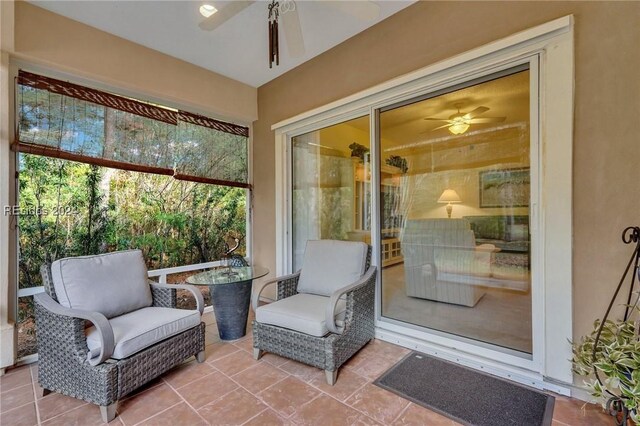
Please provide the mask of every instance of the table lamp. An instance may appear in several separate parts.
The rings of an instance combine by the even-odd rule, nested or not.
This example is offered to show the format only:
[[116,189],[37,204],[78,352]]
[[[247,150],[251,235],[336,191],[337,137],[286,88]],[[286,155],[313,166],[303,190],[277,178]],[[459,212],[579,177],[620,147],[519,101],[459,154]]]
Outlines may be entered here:
[[442,194],[439,198],[437,202],[440,203],[447,203],[446,209],[448,218],[451,218],[452,210],[452,203],[461,203],[461,199],[455,190],[449,189],[445,189]]

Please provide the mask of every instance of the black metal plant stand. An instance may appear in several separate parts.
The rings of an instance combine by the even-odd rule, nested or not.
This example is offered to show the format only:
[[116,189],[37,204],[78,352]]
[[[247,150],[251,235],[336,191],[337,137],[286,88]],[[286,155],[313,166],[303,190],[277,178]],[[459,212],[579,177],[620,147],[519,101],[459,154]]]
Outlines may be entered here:
[[[609,304],[605,314],[598,329],[594,342],[592,355],[592,359],[595,363],[598,345],[602,331],[616,299],[633,265],[633,272],[631,275],[631,281],[627,298],[624,316],[624,321],[628,320],[630,315],[638,303],[637,299],[634,305],[631,304],[634,289],[636,282],[636,276],[640,277],[640,271],[638,268],[640,260],[640,227],[634,226],[626,228],[622,234],[622,241],[626,244],[635,244],[635,248]],[[593,369],[597,380],[610,396],[607,402],[606,407],[609,414],[615,417],[617,426],[626,426],[629,418],[629,411],[624,402],[627,397],[623,395],[616,395],[609,391],[603,384],[599,376],[597,369],[594,364]]]

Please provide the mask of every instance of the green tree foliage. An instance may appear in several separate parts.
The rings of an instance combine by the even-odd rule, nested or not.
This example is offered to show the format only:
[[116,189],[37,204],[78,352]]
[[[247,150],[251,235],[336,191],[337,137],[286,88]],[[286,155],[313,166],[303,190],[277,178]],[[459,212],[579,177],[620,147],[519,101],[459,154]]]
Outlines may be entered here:
[[245,189],[202,184],[177,180],[172,177],[111,169],[63,160],[32,155],[22,154],[20,158],[19,193],[20,215],[18,219],[20,254],[20,289],[41,285],[39,270],[40,264],[65,257],[101,253],[139,247],[143,252],[149,269],[169,267],[216,260],[222,255],[225,236],[231,234],[242,239],[240,253],[244,251],[244,236],[246,232]]

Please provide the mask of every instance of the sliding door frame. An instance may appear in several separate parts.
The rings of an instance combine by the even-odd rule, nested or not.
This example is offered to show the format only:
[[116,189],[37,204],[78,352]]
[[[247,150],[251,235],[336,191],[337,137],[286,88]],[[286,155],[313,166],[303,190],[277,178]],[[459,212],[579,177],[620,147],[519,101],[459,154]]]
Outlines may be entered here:
[[278,275],[291,272],[291,140],[295,136],[365,115],[370,117],[372,164],[372,244],[375,248],[373,263],[380,266],[379,167],[380,148],[377,142],[379,109],[525,63],[530,62],[531,80],[539,83],[538,103],[531,104],[531,131],[532,155],[538,153],[538,167],[532,166],[532,181],[539,182],[539,194],[532,194],[531,219],[532,232],[538,235],[532,248],[532,269],[537,271],[531,282],[539,282],[537,290],[532,292],[533,314],[533,357],[528,357],[463,338],[458,338],[435,331],[416,330],[396,324],[380,315],[380,279],[376,291],[376,337],[537,387],[567,394],[572,384],[570,340],[572,336],[572,202],[573,74],[573,16],[567,16],[483,46],[276,124],[272,128],[276,133],[276,269]]
[[[509,71],[518,72],[517,68],[526,64],[529,72],[529,109],[530,129],[529,133],[530,173],[530,183],[529,225],[531,236],[531,254],[530,258],[531,272],[531,294],[532,314],[531,321],[532,353],[529,354],[468,337],[454,335],[450,333],[387,317],[382,314],[382,280],[377,288],[376,301],[376,324],[381,330],[396,333],[402,333],[410,337],[429,341],[435,344],[478,356],[497,360],[502,363],[529,370],[540,371],[542,367],[543,337],[543,285],[540,272],[544,262],[541,261],[539,249],[544,238],[539,221],[540,215],[539,190],[541,185],[539,169],[541,156],[539,140],[539,54],[524,58],[476,75],[469,75],[445,89],[446,93],[452,93],[460,88],[470,87],[467,83],[474,85],[473,80],[482,80],[487,77],[491,80],[493,75],[503,73],[503,77],[510,75]],[[378,159],[378,172],[380,167],[379,163],[382,153],[379,134],[379,116],[381,112],[415,102],[427,99],[432,95],[439,96],[441,88],[413,97],[407,96],[392,104],[385,103],[372,107],[376,123],[372,126],[377,131],[372,142],[375,147],[373,157]],[[380,235],[382,228],[379,216],[381,211],[380,198],[380,179],[375,188],[378,192],[375,202],[374,210],[376,214],[373,227],[379,238],[374,247],[381,247]],[[456,354],[454,358],[458,363],[460,357]],[[375,174],[380,178],[380,173]]]

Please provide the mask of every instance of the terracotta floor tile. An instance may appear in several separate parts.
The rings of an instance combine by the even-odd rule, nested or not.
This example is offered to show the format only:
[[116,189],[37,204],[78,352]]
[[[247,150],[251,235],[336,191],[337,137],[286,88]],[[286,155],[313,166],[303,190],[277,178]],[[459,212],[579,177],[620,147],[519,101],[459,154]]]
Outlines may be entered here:
[[212,332],[208,330],[205,333],[205,345],[209,345],[215,343],[220,342],[220,338],[218,332],[216,331]]
[[385,424],[391,423],[408,405],[409,401],[372,384],[368,384],[354,395],[346,400],[346,404],[351,406],[373,418]]
[[[369,419],[361,413],[326,395],[321,396],[305,404],[301,407],[291,416],[291,420],[298,424],[323,426],[330,424],[333,426],[349,426],[355,424],[367,424]],[[327,419],[331,419],[330,423]]]
[[[84,404],[84,405],[69,411],[43,422],[43,426],[53,426],[57,425],[62,426],[84,426],[101,425],[105,424],[102,420],[99,407],[93,404]],[[111,425],[121,425],[118,415],[110,424]]]
[[271,409],[266,409],[260,414],[244,424],[243,426],[278,426],[293,425],[293,422],[285,419],[281,417]]
[[[214,424],[237,424],[246,421],[248,425],[337,424],[345,423],[363,425],[383,424],[395,426],[406,425],[454,425],[451,420],[375,386],[369,382],[404,356],[409,351],[386,342],[374,340],[357,353],[340,371],[336,385],[328,387],[322,370],[267,353],[258,364],[251,357],[251,336],[231,343],[214,343],[207,346],[208,362],[201,365],[192,360],[166,374],[120,402],[117,416],[112,425],[130,425],[143,421],[148,425],[194,425],[207,423],[196,410],[202,410]],[[35,405],[33,391],[42,391],[37,382],[37,364],[12,370],[0,379],[3,387],[0,394],[1,424],[33,426],[37,422],[36,408],[40,409],[43,425],[88,425],[101,423],[98,406],[55,393],[43,398],[36,394]],[[583,408],[584,402],[557,395],[553,426],[608,425],[613,424],[611,418],[601,411],[599,406],[588,404]],[[230,378],[215,366],[234,376]]]
[[194,426],[207,425],[208,423],[203,419],[191,408],[186,403],[182,402],[177,405],[173,406],[157,415],[148,419],[141,423],[139,425],[152,426]]
[[290,361],[289,359],[282,357],[278,355],[269,353],[264,353],[260,359],[269,363],[277,367],[278,367]]
[[88,403],[85,401],[56,393],[51,393],[45,397],[37,400],[38,409],[40,417],[40,421],[44,422],[49,419],[65,412],[79,407]]
[[31,383],[32,378],[29,366],[23,366],[15,369],[10,370],[4,375],[0,377],[0,392],[5,392],[15,388],[23,386]]
[[150,389],[157,386],[161,385],[165,383],[162,377],[162,376],[156,378],[136,389],[131,392],[124,397],[123,400],[129,398],[130,398],[140,393]]
[[239,351],[225,357],[214,360],[210,363],[214,367],[229,376],[232,376],[248,368],[261,363],[261,361],[257,361],[247,352],[243,351]]
[[370,343],[363,348],[354,355],[346,362],[342,366],[352,369],[355,369],[361,366],[368,361],[370,354],[373,354],[373,351],[366,349],[372,344]]
[[0,393],[0,412],[4,412],[18,407],[34,401],[34,392],[32,384],[31,383]]
[[324,371],[318,368],[307,365],[296,361],[291,360],[279,366],[279,368],[303,381],[308,383],[319,378],[323,377],[324,379],[325,375]]
[[156,414],[161,410],[181,402],[180,396],[166,384],[162,384],[120,402],[117,411],[122,422],[126,425],[132,425],[140,422]]
[[393,357],[380,354],[379,355],[367,356],[363,358],[361,363],[355,367],[352,367],[351,370],[360,375],[368,379],[373,380],[377,379],[381,375],[398,362],[398,360]]
[[232,344],[240,349],[245,351],[251,354],[253,353],[253,339],[251,338],[247,338],[240,341],[235,342]]
[[253,366],[231,377],[238,383],[249,391],[255,394],[280,381],[289,376],[287,373],[265,362]]
[[337,382],[332,386],[327,384],[324,374],[315,377],[308,383],[341,401],[343,401],[356,392],[356,391],[369,382],[367,379],[346,368],[341,368],[338,373]]
[[381,340],[375,339],[369,343],[369,350],[376,354],[382,355],[393,358],[397,360],[402,358],[411,352],[411,349],[406,348],[383,341]]
[[178,388],[183,386],[215,371],[208,363],[198,363],[194,359],[173,369],[161,377],[174,388]]
[[613,424],[613,419],[605,413],[599,405],[591,404],[586,404],[582,401],[571,399],[557,395],[555,401],[553,419],[566,424],[574,426],[605,424]]
[[285,417],[289,417],[301,406],[319,395],[320,391],[308,385],[295,377],[289,377],[259,393],[257,396],[279,414]]
[[32,426],[38,423],[36,411],[35,403],[30,403],[26,405],[5,412],[1,414],[0,424],[4,425],[19,426]]
[[219,372],[215,372],[176,390],[193,408],[198,409],[205,405],[215,401],[224,395],[239,387],[239,386],[223,374]]
[[213,361],[231,354],[239,351],[238,347],[228,343],[218,342],[206,346],[205,350],[207,362],[213,362]]
[[437,426],[447,426],[458,425],[458,423],[453,421],[450,419],[437,413],[415,404],[411,403],[403,413],[393,422],[393,426],[420,426],[424,425]]
[[215,316],[212,311],[207,313],[204,313],[201,318],[201,319],[206,325],[208,330],[210,324],[215,324],[216,321]]
[[197,412],[211,424],[238,425],[242,424],[266,409],[267,407],[255,397],[243,389],[237,389],[220,398],[216,401],[203,407]]

